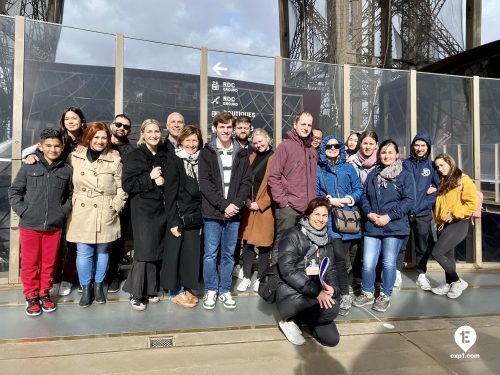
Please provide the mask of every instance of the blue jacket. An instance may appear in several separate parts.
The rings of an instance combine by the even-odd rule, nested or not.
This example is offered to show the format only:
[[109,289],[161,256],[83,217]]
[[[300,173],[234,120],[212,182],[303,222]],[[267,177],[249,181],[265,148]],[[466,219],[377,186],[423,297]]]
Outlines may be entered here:
[[[360,202],[363,192],[363,186],[354,167],[350,164],[346,162],[346,157],[345,146],[342,140],[334,134],[326,137],[321,143],[319,153],[319,161],[316,174],[316,193],[318,197],[323,196],[330,195],[334,198],[339,198],[350,197],[354,200],[354,204],[344,208],[354,210],[356,204]],[[336,139],[341,146],[340,151],[340,156],[334,165],[327,158],[325,152],[325,146],[330,139]],[[344,240],[356,239],[361,237],[361,231],[356,234],[338,233],[334,231],[332,224],[331,216],[330,215],[327,226],[329,235],[334,238],[340,238]]]
[[[426,132],[420,132],[414,138],[411,145],[410,157],[403,162],[403,166],[413,175],[416,187],[416,199],[413,211],[417,217],[433,215],[432,214],[433,207],[437,196],[437,192],[431,194],[427,194],[427,189],[432,185],[437,188],[439,183],[439,176],[433,162],[429,157],[431,150],[431,138]],[[428,148],[428,152],[426,156],[422,158],[416,157],[413,148],[414,144],[417,140],[421,140],[427,143]]]
[[366,219],[364,230],[364,235],[375,237],[404,236],[409,235],[410,229],[408,215],[414,208],[415,196],[415,183],[412,175],[405,169],[393,180],[387,182],[387,188],[378,185],[378,176],[382,168],[379,164],[368,176],[364,186],[364,192],[362,202],[362,210],[365,217],[370,213],[375,213],[381,215],[388,214],[391,219],[388,224],[383,227],[376,227],[370,220]]

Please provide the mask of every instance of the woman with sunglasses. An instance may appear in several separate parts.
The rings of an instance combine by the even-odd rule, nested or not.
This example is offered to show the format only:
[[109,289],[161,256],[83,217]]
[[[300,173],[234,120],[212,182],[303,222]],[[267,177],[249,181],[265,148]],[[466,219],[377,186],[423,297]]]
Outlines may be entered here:
[[[340,137],[335,135],[331,135],[326,137],[320,145],[319,154],[319,161],[316,174],[316,187],[317,196],[326,196],[334,209],[351,210],[355,210],[355,206],[361,199],[363,192],[363,187],[359,178],[353,166],[346,162],[346,148]],[[348,274],[346,264],[346,260],[352,241],[361,238],[361,232],[353,234],[338,232],[332,222],[332,215],[330,215],[328,221],[328,235],[333,238],[333,247],[337,264],[337,271],[341,296],[340,310],[339,314],[343,315],[347,315],[352,303],[352,298],[349,294]]]

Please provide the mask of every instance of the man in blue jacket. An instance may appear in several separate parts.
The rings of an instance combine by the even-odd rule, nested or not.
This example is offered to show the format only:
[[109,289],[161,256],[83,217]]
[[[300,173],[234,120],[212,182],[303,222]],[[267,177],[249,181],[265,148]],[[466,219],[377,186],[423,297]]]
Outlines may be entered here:
[[411,145],[410,157],[404,161],[404,168],[411,172],[414,177],[416,188],[416,198],[414,210],[410,215],[410,226],[414,236],[416,254],[417,270],[419,274],[416,284],[423,290],[431,290],[431,286],[425,274],[427,269],[426,265],[434,243],[433,226],[433,208],[437,194],[437,189],[439,182],[439,177],[435,168],[432,160],[429,156],[431,152],[431,140],[429,135],[425,132],[420,132],[415,137]]

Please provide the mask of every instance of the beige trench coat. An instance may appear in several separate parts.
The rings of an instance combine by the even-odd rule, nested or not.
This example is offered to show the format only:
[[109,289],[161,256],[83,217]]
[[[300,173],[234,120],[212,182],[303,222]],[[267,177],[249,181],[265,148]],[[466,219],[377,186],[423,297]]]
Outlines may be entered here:
[[66,238],[68,242],[94,244],[111,242],[120,237],[120,223],[118,214],[123,208],[126,202],[127,195],[122,188],[121,180],[122,168],[120,156],[116,153],[104,153],[92,163],[87,159],[87,149],[85,148],[82,153],[72,152],[67,161],[73,168],[73,193],[72,202],[73,208],[68,218]]

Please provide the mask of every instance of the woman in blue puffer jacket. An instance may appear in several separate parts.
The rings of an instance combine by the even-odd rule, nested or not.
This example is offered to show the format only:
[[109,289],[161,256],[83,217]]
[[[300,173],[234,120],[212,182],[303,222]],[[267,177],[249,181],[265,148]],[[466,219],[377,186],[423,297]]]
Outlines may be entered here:
[[[334,207],[346,210],[354,210],[357,203],[359,203],[363,194],[363,186],[355,169],[350,163],[346,162],[346,153],[345,146],[341,138],[335,135],[330,135],[325,138],[320,145],[319,156],[319,162],[317,167],[316,180],[316,190],[317,196],[325,196],[329,198],[330,204]],[[347,315],[352,303],[352,298],[349,294],[349,290],[348,275],[346,265],[346,260],[352,241],[361,238],[361,231],[354,234],[338,232],[333,224],[331,214],[328,221],[328,235],[333,238],[333,246],[337,265],[338,282],[341,294],[342,294],[339,314],[343,315]]]

